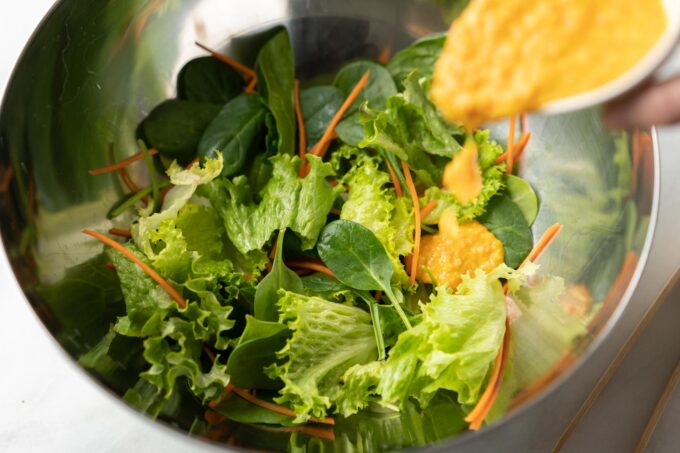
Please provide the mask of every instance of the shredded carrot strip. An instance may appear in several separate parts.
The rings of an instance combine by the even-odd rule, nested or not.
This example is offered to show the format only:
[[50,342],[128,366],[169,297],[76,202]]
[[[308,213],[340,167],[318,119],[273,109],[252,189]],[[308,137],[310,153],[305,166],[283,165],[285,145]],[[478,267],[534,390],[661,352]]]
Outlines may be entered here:
[[299,140],[299,158],[304,159],[306,152],[307,146],[306,133],[304,121],[301,108],[300,91],[300,85],[299,80],[296,80],[294,85],[295,107],[298,126]]
[[322,264],[310,261],[298,260],[285,260],[286,265],[288,265],[293,268],[302,269],[306,269],[318,272],[320,272],[332,277],[336,277],[332,271]]
[[222,423],[225,421],[225,417],[220,414],[216,412],[211,410],[207,410],[204,414],[204,418],[206,422],[212,425],[217,425]]
[[410,254],[406,256],[405,257],[404,261],[406,273],[409,275],[411,274],[411,268],[412,264],[413,256],[414,255]]
[[97,232],[90,230],[83,230],[83,233],[89,235],[120,252],[136,264],[165,290],[177,303],[182,308],[186,308],[187,304],[183,297],[164,279],[149,266],[126,248],[117,242]]
[[217,52],[198,42],[194,42],[197,46],[211,54],[214,57],[226,64],[232,67],[238,71],[248,80],[256,78],[256,72],[252,69],[242,64],[234,59],[223,54]]
[[374,296],[376,303],[380,303],[382,299],[383,293],[383,292],[379,290],[375,292],[375,296]]
[[108,262],[105,264],[105,268],[106,266],[107,268],[115,271],[116,270],[115,267],[112,262]]
[[299,276],[305,276],[310,275],[314,273],[314,271],[307,269],[297,269],[293,271]]
[[212,351],[210,347],[205,344],[203,344],[203,349],[206,354],[213,363],[216,359],[215,353]]
[[[476,430],[480,428],[484,420],[493,406],[501,385],[509,350],[510,328],[509,321],[506,317],[506,329],[503,341],[495,362],[493,371],[486,388],[475,407],[468,415],[465,419],[470,425],[470,430]],[[530,261],[535,261],[550,244],[561,230],[562,226],[559,224],[555,224],[548,228],[524,261],[519,267],[520,268]],[[504,292],[507,292],[507,285],[504,285]]]
[[[89,174],[93,175],[97,175],[112,172],[124,168],[133,163],[140,160],[144,160],[144,154],[140,152],[132,156],[117,163],[106,166],[96,169],[90,170]],[[158,154],[158,151],[154,149],[150,149],[147,153],[151,156]]]
[[549,227],[542,236],[524,261],[520,266],[520,268],[530,261],[535,261],[552,242],[562,229],[562,224],[556,223]]
[[200,162],[200,158],[199,157],[195,157],[185,168],[186,170],[190,170],[195,165],[199,163]]
[[415,282],[419,259],[421,236],[421,215],[418,195],[411,175],[409,166],[405,161],[401,161],[402,169],[403,170],[407,186],[409,190],[414,207],[415,223],[415,231],[414,246],[412,254],[410,270],[410,283],[412,286]]
[[340,216],[341,214],[341,210],[336,208],[331,208],[330,213],[334,214],[335,215]]
[[521,115],[520,113],[520,130],[522,134],[526,133],[528,130],[527,115],[526,113],[522,113]]
[[392,51],[391,46],[387,45],[389,46],[384,47],[381,51],[377,58],[377,61],[385,65],[388,63],[392,55]]
[[[291,417],[296,417],[295,412],[288,408],[266,401],[261,400],[251,395],[248,391],[229,384],[233,392],[250,403],[277,413]],[[334,419],[329,417],[322,419],[312,418],[308,419],[315,423],[320,423],[334,425]]]
[[5,171],[3,175],[2,181],[0,183],[0,193],[3,193],[8,192],[13,176],[13,169],[12,167],[8,167]]
[[508,156],[507,159],[506,173],[511,174],[513,169],[514,159],[515,138],[516,122],[516,118],[514,115],[510,118],[509,127],[509,133],[507,149]]
[[400,183],[397,177],[396,173],[389,162],[389,161],[385,160],[389,173],[397,195],[399,198],[403,196],[403,191]]
[[510,330],[509,322],[506,318],[506,328],[502,344],[499,350],[490,379],[485,390],[474,409],[469,413],[464,420],[470,424],[469,428],[472,430],[478,430],[481,426],[484,420],[493,406],[503,380],[504,370],[506,365],[509,350]]
[[[531,132],[525,132],[521,137],[515,146],[512,153],[513,155],[513,159],[516,163],[519,160],[530,140],[532,136]],[[509,150],[502,154],[497,158],[495,163],[499,164],[508,159],[510,154]]]
[[253,78],[245,88],[244,91],[246,93],[255,93],[255,91],[257,84],[257,78]]
[[345,101],[336,113],[330,123],[323,135],[312,151],[312,153],[318,156],[323,157],[328,145],[332,139],[335,129],[351,105],[358,97],[369,81],[370,71],[366,71],[366,72],[352,90]]
[[109,234],[111,234],[117,236],[128,238],[132,238],[132,233],[128,230],[123,229],[114,227],[109,230]]
[[118,171],[122,181],[130,191],[131,193],[135,193],[139,192],[139,188],[134,182],[131,178],[126,168],[120,168]]
[[437,204],[437,200],[433,199],[421,208],[420,213],[421,222],[432,210],[434,210]]

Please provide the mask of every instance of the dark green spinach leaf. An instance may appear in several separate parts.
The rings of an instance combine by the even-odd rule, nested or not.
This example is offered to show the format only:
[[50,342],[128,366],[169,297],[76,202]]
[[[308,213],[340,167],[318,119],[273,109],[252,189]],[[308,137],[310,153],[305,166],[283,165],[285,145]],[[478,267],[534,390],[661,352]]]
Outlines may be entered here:
[[208,126],[220,112],[221,106],[216,104],[179,100],[168,100],[154,108],[141,125],[145,140],[149,147],[157,149],[162,155],[178,160],[183,163],[187,163],[195,157],[199,143]]
[[294,94],[294,86],[295,74],[292,49],[288,32],[284,29],[272,37],[261,49],[257,59],[256,68],[258,80],[258,90],[275,119],[278,132],[278,152],[285,154],[295,154],[295,139],[296,127]]
[[324,262],[335,275],[339,281],[353,289],[366,291],[377,290],[382,290],[392,304],[406,326],[410,328],[410,323],[392,289],[390,283],[394,269],[393,265],[383,245],[371,230],[358,223],[344,220],[338,220],[327,224],[320,236],[317,247],[320,256]]
[[191,101],[225,104],[241,93],[244,85],[243,78],[239,72],[213,57],[209,56],[194,59],[188,62],[179,73],[177,82],[178,98]]
[[505,252],[505,263],[512,268],[517,268],[531,251],[533,244],[532,232],[522,211],[507,195],[493,197],[487,206],[486,211],[478,220],[481,223],[495,235],[503,244]]
[[236,347],[229,357],[226,370],[230,376],[231,382],[238,387],[264,389],[276,389],[281,387],[281,383],[268,377],[263,369],[276,361],[276,352],[283,348],[289,335],[288,329],[285,325],[275,322],[261,321],[247,314],[245,329]]
[[235,98],[225,105],[216,117],[207,128],[200,141],[198,148],[199,156],[203,158],[212,157],[216,151],[221,151],[224,158],[224,164],[222,176],[232,176],[242,171],[250,155],[256,151],[257,146],[261,144],[267,115],[267,110],[258,96],[244,93]]
[[300,294],[304,294],[304,287],[300,277],[283,263],[283,241],[285,234],[285,229],[280,231],[277,239],[276,248],[277,252],[271,272],[258,284],[255,296],[254,313],[257,320],[277,322],[279,316],[277,304],[279,298],[278,290],[282,289]]
[[396,53],[387,65],[387,69],[392,75],[398,86],[402,87],[402,82],[412,71],[417,70],[421,76],[431,80],[436,61],[443,48],[446,38],[446,34],[436,34],[434,35],[425,37],[418,40],[408,47]]
[[387,98],[397,93],[397,88],[391,75],[385,67],[377,63],[369,61],[357,61],[347,65],[340,70],[335,78],[334,85],[340,89],[345,99],[347,97],[366,71],[370,71],[368,83],[346,113],[344,118],[337,127],[336,131],[341,140],[348,144],[356,146],[363,139],[364,129],[360,121],[359,107],[366,101],[371,108],[381,110],[386,107]]
[[343,95],[339,88],[332,86],[318,86],[303,90],[300,96],[301,108],[304,121],[308,146],[312,146],[318,142],[328,127],[333,117],[343,103]]

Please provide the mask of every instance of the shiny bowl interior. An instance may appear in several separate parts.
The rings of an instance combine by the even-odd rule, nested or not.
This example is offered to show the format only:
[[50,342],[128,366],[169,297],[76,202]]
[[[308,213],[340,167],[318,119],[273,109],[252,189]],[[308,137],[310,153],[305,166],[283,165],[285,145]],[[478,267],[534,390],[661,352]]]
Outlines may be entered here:
[[[114,274],[106,268],[101,246],[80,233],[83,228],[106,230],[111,226],[105,214],[125,191],[116,175],[93,177],[87,171],[135,153],[135,128],[157,103],[175,95],[174,77],[186,61],[203,53],[193,44],[196,39],[251,64],[260,41],[275,24],[288,26],[294,46],[298,77],[304,81],[334,73],[343,63],[360,57],[377,58],[381,53],[398,51],[420,36],[445,30],[462,2],[442,0],[254,0],[236,3],[219,0],[125,0],[119,1],[65,0],[58,3],[31,39],[6,90],[0,117],[0,231],[10,262],[26,297],[52,335],[74,359],[98,342],[122,308]],[[561,301],[582,324],[582,334],[574,338],[563,333],[558,322],[551,332],[534,329],[541,318],[554,316],[551,311],[514,314],[510,378],[506,379],[493,424],[512,418],[506,414],[529,407],[549,386],[572,371],[600,341],[624,308],[645,260],[654,225],[658,199],[657,154],[653,132],[641,130],[614,136],[601,125],[597,111],[582,111],[562,116],[530,116],[529,126],[534,135],[519,170],[540,195],[541,212],[533,228],[535,238],[556,221],[565,227],[554,243],[541,258],[539,274],[563,276],[570,299]],[[427,429],[427,420],[394,416],[336,427],[337,448],[392,449],[436,444],[447,450],[467,436]],[[228,442],[248,448],[277,450],[292,443],[301,446],[327,441],[297,433],[279,433],[233,426]],[[118,396],[135,376],[96,374],[92,376]],[[193,420],[181,411],[161,418],[180,431],[188,431]],[[505,143],[505,124],[490,125],[493,137]],[[132,178],[145,178],[142,170]]]

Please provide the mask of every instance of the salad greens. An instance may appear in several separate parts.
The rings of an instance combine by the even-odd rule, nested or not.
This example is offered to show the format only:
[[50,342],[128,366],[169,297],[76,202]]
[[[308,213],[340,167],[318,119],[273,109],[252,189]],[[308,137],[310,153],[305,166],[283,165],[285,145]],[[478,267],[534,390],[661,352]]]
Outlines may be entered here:
[[[327,439],[329,416],[337,416],[337,441],[364,446],[378,442],[400,448],[458,432],[487,385],[495,385],[492,376],[506,333],[506,294],[534,299],[525,284],[536,269],[530,263],[518,270],[534,245],[530,227],[538,212],[537,196],[529,184],[506,172],[502,147],[485,130],[469,134],[461,126],[445,122],[429,99],[430,77],[445,37],[439,35],[423,39],[396,54],[387,65],[362,60],[349,63],[336,74],[332,85],[305,87],[294,97],[295,66],[288,31],[279,29],[261,46],[252,77],[209,56],[188,62],[178,76],[178,98],[161,103],[142,123],[139,138],[159,153],[167,178],[152,173],[152,186],[123,199],[110,214],[119,222],[134,209],[129,240],[107,252],[117,276],[114,286],[124,301],[110,326],[101,325],[101,340],[81,355],[80,364],[100,374],[118,378],[127,370],[125,400],[154,416],[209,410],[205,417],[190,422],[192,433],[211,432],[216,417],[247,425],[239,430],[291,430],[289,447],[298,446],[304,437]],[[435,234],[445,212],[452,211],[459,222],[476,221],[484,225],[503,246],[505,263],[486,269],[466,269],[457,288],[437,283],[436,270],[426,269],[431,280],[416,279],[422,234]],[[481,188],[475,199],[462,203],[443,184],[444,168],[457,157],[470,136],[477,146]],[[326,156],[309,152],[331,126],[336,134]],[[308,150],[297,156],[296,106],[304,124]],[[333,118],[368,71],[368,81],[342,117]],[[159,275],[154,279],[128,258],[137,257]],[[560,288],[548,287],[545,297],[553,297]],[[398,427],[404,427],[403,438],[394,437]]]

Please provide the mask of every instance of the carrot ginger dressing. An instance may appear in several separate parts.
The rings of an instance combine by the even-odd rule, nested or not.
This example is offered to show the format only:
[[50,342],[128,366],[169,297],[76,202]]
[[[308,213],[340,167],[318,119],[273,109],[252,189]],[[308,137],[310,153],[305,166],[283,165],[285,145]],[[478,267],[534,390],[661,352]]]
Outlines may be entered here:
[[646,55],[664,33],[668,20],[661,0],[544,0],[529,2],[522,0],[474,0],[451,26],[444,49],[435,67],[431,92],[432,98],[447,120],[464,124],[471,131],[485,122],[536,109],[551,101],[568,97],[595,89],[621,76]]

